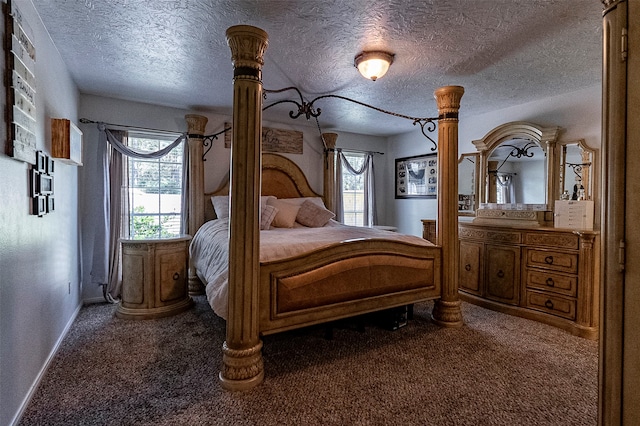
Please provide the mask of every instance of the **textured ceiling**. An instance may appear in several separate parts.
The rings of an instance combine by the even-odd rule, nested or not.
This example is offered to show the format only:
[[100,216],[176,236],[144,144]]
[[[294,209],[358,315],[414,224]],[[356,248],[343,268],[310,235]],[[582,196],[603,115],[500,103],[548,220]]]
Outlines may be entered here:
[[[566,93],[601,82],[601,3],[596,0],[301,0],[32,0],[81,92],[176,107],[230,114],[232,99],[232,66],[224,32],[230,25],[245,24],[260,27],[270,35],[263,71],[264,88],[273,89],[296,85],[308,101],[322,94],[338,94],[409,116],[437,116],[433,90],[443,85],[455,84],[466,87],[460,114],[475,114],[562,93]],[[386,135],[414,130],[409,121],[393,118],[345,101],[321,100],[314,106],[322,108],[321,127],[361,133]],[[353,65],[353,59],[361,50],[381,49],[395,53],[395,60],[386,76],[374,82],[363,79]],[[264,119],[287,122],[289,107],[266,110]],[[283,95],[270,95],[267,102],[282,99]]]

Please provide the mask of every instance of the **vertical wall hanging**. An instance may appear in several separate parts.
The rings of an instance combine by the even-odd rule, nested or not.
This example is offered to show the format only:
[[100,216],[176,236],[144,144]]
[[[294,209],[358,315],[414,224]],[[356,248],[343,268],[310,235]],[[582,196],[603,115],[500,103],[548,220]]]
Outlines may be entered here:
[[33,164],[36,158],[36,138],[35,134],[36,118],[36,87],[35,68],[36,54],[33,42],[33,32],[16,5],[10,0],[4,5],[5,27],[5,35],[4,40],[6,64],[5,77],[5,83],[7,99],[7,133],[6,148],[7,154],[16,159]]

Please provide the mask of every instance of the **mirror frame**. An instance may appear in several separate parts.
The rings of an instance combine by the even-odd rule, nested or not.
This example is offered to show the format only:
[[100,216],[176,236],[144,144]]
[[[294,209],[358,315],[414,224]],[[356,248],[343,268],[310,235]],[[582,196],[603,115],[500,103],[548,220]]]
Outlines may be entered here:
[[556,199],[561,199],[563,188],[561,187],[561,183],[566,175],[566,170],[561,170],[564,164],[563,157],[563,148],[568,145],[577,145],[585,152],[589,153],[591,156],[591,166],[589,169],[589,173],[588,182],[590,189],[585,191],[586,193],[591,195],[586,199],[595,201],[599,200],[599,194],[598,190],[599,186],[599,166],[598,149],[587,146],[584,139],[576,139],[578,140],[562,141],[557,143],[557,152],[556,156],[557,160],[555,168],[557,174],[556,189],[554,193]]
[[[475,194],[472,211],[462,211],[458,210],[458,216],[475,216],[477,210],[479,205],[479,199],[480,165],[480,157],[479,153],[475,152],[476,153],[465,153],[460,155],[458,162],[458,172],[459,174],[460,166],[465,159],[466,158],[471,157],[475,157],[474,168],[474,176],[473,189]],[[458,178],[458,194],[460,194],[460,183]]]
[[488,174],[488,158],[492,151],[499,145],[507,140],[516,139],[526,139],[535,142],[542,148],[546,155],[546,168],[547,184],[545,190],[545,198],[548,211],[553,211],[556,189],[558,186],[556,174],[554,171],[557,163],[556,158],[556,144],[560,130],[559,126],[547,127],[542,127],[533,123],[522,121],[515,121],[500,125],[491,130],[481,139],[472,141],[473,145],[478,149],[480,156],[480,168],[479,181],[480,181],[478,198],[480,203],[488,203],[488,187],[489,183]]

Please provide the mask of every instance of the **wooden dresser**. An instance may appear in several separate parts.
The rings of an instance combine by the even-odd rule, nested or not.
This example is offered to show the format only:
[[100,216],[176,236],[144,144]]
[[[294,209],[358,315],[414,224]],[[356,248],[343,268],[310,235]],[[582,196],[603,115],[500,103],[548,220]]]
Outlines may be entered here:
[[129,319],[146,319],[163,317],[176,314],[190,308],[193,302],[188,293],[188,248],[191,238],[188,234],[180,237],[154,240],[121,240],[122,245],[123,267],[122,299],[116,312],[117,317]]
[[543,322],[563,329],[575,335],[596,340],[598,336],[599,294],[599,233],[592,231],[580,231],[547,227],[525,228],[478,225],[469,222],[459,224],[459,285],[460,295],[463,300],[495,310]]

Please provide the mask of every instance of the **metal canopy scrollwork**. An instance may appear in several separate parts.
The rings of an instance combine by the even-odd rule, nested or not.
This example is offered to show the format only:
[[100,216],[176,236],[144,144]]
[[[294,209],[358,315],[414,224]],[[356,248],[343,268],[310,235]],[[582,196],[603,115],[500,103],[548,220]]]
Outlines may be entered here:
[[265,100],[270,92],[273,94],[293,90],[298,94],[300,101],[289,99],[280,100],[263,107],[263,111],[280,104],[287,103],[291,103],[297,105],[297,111],[290,111],[289,115],[292,119],[296,119],[304,114],[307,120],[320,116],[322,109],[314,107],[314,103],[319,100],[329,98],[334,98],[343,100],[357,104],[377,111],[388,115],[411,120],[414,126],[419,124],[422,133],[433,145],[431,151],[437,151],[437,143],[424,131],[434,132],[436,128],[436,122],[434,121],[444,117],[426,117],[422,118],[409,116],[385,110],[381,108],[356,100],[344,96],[332,94],[318,96],[309,102],[306,102],[302,94],[298,88],[294,86],[276,90],[270,90],[264,89],[263,94]]
[[567,162],[566,165],[571,168],[575,175],[578,177],[582,178],[582,173],[584,165],[585,166],[591,166],[591,162],[585,163],[571,163]]
[[208,152],[209,152],[213,145],[213,141],[218,139],[218,136],[226,132],[231,130],[231,128],[226,128],[221,131],[214,134],[208,135],[203,135],[205,136],[194,134],[188,134],[188,138],[202,138],[202,143],[205,150],[202,155],[202,160],[206,162],[206,156]]

